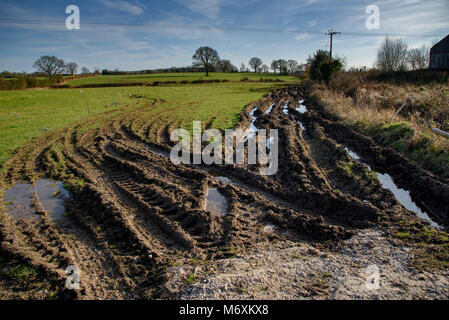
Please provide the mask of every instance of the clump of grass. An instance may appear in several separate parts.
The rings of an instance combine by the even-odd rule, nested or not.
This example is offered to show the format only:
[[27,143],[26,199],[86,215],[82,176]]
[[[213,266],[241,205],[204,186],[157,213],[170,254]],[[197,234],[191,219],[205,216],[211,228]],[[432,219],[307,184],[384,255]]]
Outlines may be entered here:
[[396,235],[396,237],[400,238],[402,240],[408,240],[410,237],[411,236],[409,232],[397,232]]
[[197,277],[195,277],[195,275],[191,273],[190,273],[186,279],[185,278],[185,282],[189,284],[193,284],[196,281]]
[[22,282],[28,281],[34,279],[37,275],[37,271],[34,267],[23,265],[19,265],[12,267],[6,271],[6,275],[12,279],[17,281]]
[[86,182],[82,179],[78,178],[74,178],[64,183],[64,188],[70,192],[72,194],[78,192],[83,189],[86,184]]

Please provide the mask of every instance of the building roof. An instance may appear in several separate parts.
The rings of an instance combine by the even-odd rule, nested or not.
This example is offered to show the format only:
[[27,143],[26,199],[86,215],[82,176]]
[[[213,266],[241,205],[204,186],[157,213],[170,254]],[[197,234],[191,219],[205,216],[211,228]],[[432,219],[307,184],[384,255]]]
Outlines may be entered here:
[[449,35],[447,36],[432,47],[430,53],[431,54],[449,53]]

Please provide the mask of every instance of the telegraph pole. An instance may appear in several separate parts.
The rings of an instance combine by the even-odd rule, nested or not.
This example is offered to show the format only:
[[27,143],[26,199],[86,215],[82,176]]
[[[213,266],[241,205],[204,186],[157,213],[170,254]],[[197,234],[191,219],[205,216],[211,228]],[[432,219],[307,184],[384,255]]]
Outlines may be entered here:
[[331,30],[327,31],[329,32],[324,34],[330,36],[330,57],[332,60],[332,56],[333,40],[333,36],[339,34],[341,34],[341,32],[336,32],[331,29]]

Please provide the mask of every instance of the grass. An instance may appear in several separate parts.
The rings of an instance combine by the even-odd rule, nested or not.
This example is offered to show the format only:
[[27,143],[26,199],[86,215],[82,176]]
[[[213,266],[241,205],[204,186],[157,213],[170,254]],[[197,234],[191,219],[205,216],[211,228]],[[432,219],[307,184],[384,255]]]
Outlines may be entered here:
[[[320,85],[314,85],[311,96],[320,101],[328,112],[339,117],[344,124],[354,125],[356,129],[375,138],[381,144],[395,149],[425,168],[442,177],[449,178],[449,140],[432,132],[434,127],[449,131],[449,86],[441,84],[413,85],[380,84],[354,79],[349,73],[331,81],[330,88]],[[396,113],[405,103],[405,106],[391,124],[391,121]]]
[[32,267],[24,265],[19,265],[12,267],[6,271],[6,275],[12,279],[21,282],[28,281],[36,277],[37,273],[36,269]]
[[410,233],[408,232],[398,232],[397,231],[396,236],[402,240],[408,240],[409,237],[410,239]]
[[[274,88],[276,84],[264,83],[231,83],[169,86],[165,87],[126,87],[78,89],[50,89],[22,91],[0,91],[0,165],[13,154],[14,150],[48,131],[69,126],[73,122],[113,109],[118,111],[127,105],[136,105],[162,98],[163,102],[147,116],[152,116],[165,109],[170,109],[171,116],[177,119],[179,125],[187,129],[192,129],[192,120],[207,122],[210,127],[221,130],[233,127],[239,120],[239,114],[247,103],[255,101]],[[93,79],[93,77],[80,79],[84,80]]]
[[298,78],[290,76],[283,76],[276,74],[266,73],[268,74],[256,73],[210,73],[208,77],[205,77],[205,73],[168,73],[164,74],[147,74],[125,75],[102,75],[77,79],[66,82],[70,86],[79,86],[93,84],[108,84],[131,83],[144,83],[163,82],[167,81],[179,83],[183,81],[208,80],[228,80],[234,82],[239,82],[243,79],[247,79],[251,81],[259,81],[261,78],[273,80],[279,79],[286,82],[298,82]]
[[194,274],[189,274],[187,278],[185,280],[187,284],[192,284],[196,281],[197,277],[194,276]]

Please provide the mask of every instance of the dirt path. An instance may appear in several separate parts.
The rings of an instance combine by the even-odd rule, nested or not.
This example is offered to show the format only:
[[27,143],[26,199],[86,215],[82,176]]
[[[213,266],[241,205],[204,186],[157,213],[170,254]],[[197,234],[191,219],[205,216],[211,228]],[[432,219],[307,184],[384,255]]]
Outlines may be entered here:
[[[445,195],[449,185],[400,156],[328,118],[300,87],[276,91],[245,108],[241,115],[240,127],[275,128],[279,129],[279,169],[274,176],[261,176],[257,165],[221,165],[203,166],[173,165],[168,157],[171,148],[170,133],[179,125],[167,109],[151,117],[147,116],[160,101],[93,117],[72,128],[38,139],[18,152],[5,166],[4,180],[9,187],[22,179],[25,172],[31,176],[46,175],[73,184],[73,201],[69,204],[64,225],[58,224],[45,216],[36,225],[29,221],[15,221],[2,211],[5,220],[1,223],[2,248],[22,257],[51,274],[51,281],[63,288],[66,267],[73,264],[81,270],[81,290],[76,292],[76,298],[113,299],[156,298],[402,298],[447,298],[447,268],[449,241],[447,234],[431,228],[428,223],[400,205],[393,194],[384,188],[367,165],[355,160],[347,150],[347,146],[358,152],[374,169],[389,173],[431,210],[433,218],[442,225],[447,225],[448,218]],[[375,293],[360,288],[364,267],[377,264],[385,276],[384,291]],[[225,197],[225,215],[205,210],[211,189]],[[420,195],[420,187],[412,187],[412,181],[434,185],[426,195]],[[417,176],[402,174],[412,168]],[[187,286],[186,279],[199,281]],[[300,101],[308,111],[303,113]]]

